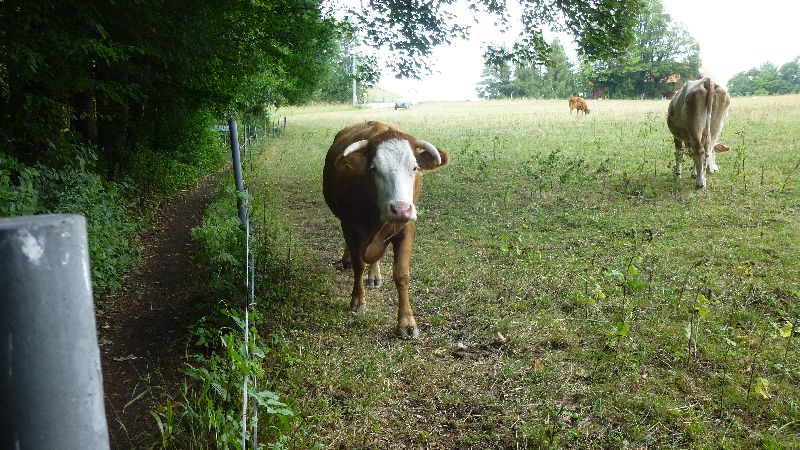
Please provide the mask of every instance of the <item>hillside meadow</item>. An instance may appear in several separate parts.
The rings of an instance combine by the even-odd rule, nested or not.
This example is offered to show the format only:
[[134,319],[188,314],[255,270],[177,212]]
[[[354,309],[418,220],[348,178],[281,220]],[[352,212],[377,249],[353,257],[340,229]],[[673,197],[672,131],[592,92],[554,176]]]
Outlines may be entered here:
[[[566,101],[501,101],[418,104],[409,111],[289,109],[286,135],[269,141],[246,163],[259,243],[271,257],[259,263],[259,331],[269,342],[267,387],[282,395],[296,415],[288,424],[275,423],[289,448],[523,448],[797,448],[800,444],[800,358],[794,329],[800,322],[800,96],[734,98],[721,140],[733,149],[717,156],[720,172],[710,176],[707,190],[695,190],[687,157],[683,178],[673,176],[673,144],[665,122],[668,101],[592,101],[589,116],[570,115]],[[417,342],[395,337],[396,293],[391,281],[368,291],[366,314],[349,313],[351,274],[336,267],[343,247],[340,228],[321,197],[321,173],[325,153],[338,129],[363,120],[387,121],[450,152],[450,166],[425,175],[412,262],[411,300],[422,335]],[[391,274],[391,258],[383,258],[383,274]]]

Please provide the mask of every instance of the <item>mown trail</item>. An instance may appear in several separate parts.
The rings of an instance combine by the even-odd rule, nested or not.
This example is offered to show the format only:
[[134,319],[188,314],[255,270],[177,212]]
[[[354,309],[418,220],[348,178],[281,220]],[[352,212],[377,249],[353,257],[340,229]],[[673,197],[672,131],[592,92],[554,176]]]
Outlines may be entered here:
[[106,412],[112,447],[116,449],[141,448],[151,447],[157,440],[155,422],[149,413],[158,394],[153,389],[176,390],[182,379],[182,370],[186,349],[186,329],[197,320],[201,313],[197,306],[198,293],[193,291],[194,265],[189,259],[197,250],[197,244],[189,238],[189,231],[200,223],[203,212],[211,200],[218,173],[201,180],[196,187],[180,192],[161,206],[156,217],[155,228],[142,237],[143,246],[142,265],[125,282],[119,293],[104,298],[97,309],[98,332],[101,346]]

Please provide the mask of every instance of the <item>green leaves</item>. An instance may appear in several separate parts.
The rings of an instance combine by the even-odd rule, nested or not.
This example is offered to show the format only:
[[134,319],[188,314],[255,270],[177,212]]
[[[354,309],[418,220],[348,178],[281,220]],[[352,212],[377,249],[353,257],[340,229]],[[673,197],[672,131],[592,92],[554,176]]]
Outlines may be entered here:
[[258,405],[266,410],[267,414],[275,414],[288,417],[294,416],[293,412],[289,409],[287,405],[279,400],[279,395],[271,391],[262,391],[258,392],[253,392],[249,395],[257,401]]
[[771,396],[768,391],[769,385],[770,384],[768,379],[761,377],[759,377],[756,383],[755,387],[756,391],[763,399],[767,400],[771,398]]
[[778,331],[781,337],[786,338],[790,338],[793,332],[793,323],[788,321],[779,327],[778,326]]
[[599,58],[582,58],[581,72],[592,86],[605,87],[618,96],[635,97],[642,95],[653,98],[660,98],[662,92],[674,90],[675,82],[670,80],[671,75],[678,74],[681,80],[697,75],[700,65],[698,44],[682,25],[672,22],[670,16],[666,14],[660,0],[645,0],[636,14],[636,23],[625,53]]
[[709,310],[706,297],[700,293],[696,298],[694,306],[694,312],[698,315],[700,319],[705,320],[708,314]]

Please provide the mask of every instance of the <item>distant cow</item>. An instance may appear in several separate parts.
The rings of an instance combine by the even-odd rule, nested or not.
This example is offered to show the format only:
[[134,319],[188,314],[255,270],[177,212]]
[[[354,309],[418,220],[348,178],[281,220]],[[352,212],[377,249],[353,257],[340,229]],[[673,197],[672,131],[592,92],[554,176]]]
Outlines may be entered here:
[[579,112],[583,111],[585,115],[591,112],[586,102],[582,97],[577,96],[573,96],[569,98],[569,102],[570,114],[574,109]]
[[446,152],[425,141],[416,138],[391,125],[371,121],[350,126],[337,133],[327,155],[323,172],[323,194],[330,209],[340,221],[345,243],[342,261],[345,265],[352,264],[354,279],[350,308],[354,312],[362,312],[366,309],[363,278],[366,265],[370,265],[368,284],[380,285],[379,262],[391,242],[394,254],[393,275],[399,299],[397,330],[402,338],[417,338],[419,334],[409,300],[410,259],[417,215],[416,206],[422,187],[422,172],[446,166],[450,158]]
[[715,152],[727,151],[731,148],[723,144],[717,144],[717,140],[722,130],[728,111],[730,100],[728,93],[709,78],[698,80],[688,81],[676,94],[672,99],[669,106],[667,120],[668,126],[674,138],[675,152],[675,174],[680,176],[682,172],[682,165],[684,150],[687,146],[691,148],[694,162],[692,176],[696,178],[696,188],[704,188],[706,184],[706,170],[714,174],[719,170],[715,160]]

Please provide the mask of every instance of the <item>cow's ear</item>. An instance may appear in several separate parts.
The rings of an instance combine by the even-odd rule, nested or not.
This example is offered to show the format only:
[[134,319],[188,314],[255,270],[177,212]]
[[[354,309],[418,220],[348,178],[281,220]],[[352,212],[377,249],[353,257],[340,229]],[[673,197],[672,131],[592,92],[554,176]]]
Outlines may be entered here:
[[349,145],[340,156],[336,159],[335,164],[337,170],[345,172],[358,172],[365,171],[367,160],[364,150],[367,146],[367,140],[362,140]]
[[417,163],[422,170],[427,171],[431,171],[446,166],[449,161],[449,156],[447,152],[437,148],[431,144],[425,141],[417,140],[417,148],[423,150],[416,154]]

